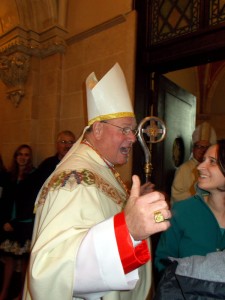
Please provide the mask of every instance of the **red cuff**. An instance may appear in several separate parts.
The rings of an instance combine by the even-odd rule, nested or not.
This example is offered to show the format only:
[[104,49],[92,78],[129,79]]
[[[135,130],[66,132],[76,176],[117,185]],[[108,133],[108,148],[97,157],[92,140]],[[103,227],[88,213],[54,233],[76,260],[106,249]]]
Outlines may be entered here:
[[117,242],[118,249],[122,265],[123,265],[124,273],[126,274],[130,272],[144,264],[150,259],[150,254],[148,246],[146,241],[144,239],[138,246],[134,247],[127,227],[125,219],[125,216],[123,212],[120,213],[114,216],[114,226],[115,234]]

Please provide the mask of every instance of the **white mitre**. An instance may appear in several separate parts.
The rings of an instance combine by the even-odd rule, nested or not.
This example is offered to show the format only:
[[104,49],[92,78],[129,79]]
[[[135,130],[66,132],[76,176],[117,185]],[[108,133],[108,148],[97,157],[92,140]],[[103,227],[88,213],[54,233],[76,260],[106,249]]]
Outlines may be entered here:
[[133,109],[126,82],[125,77],[121,68],[117,62],[104,76],[100,81],[98,81],[94,72],[89,75],[86,80],[87,105],[88,115],[88,126],[92,125],[95,121],[99,121],[106,120],[123,117],[134,117]]
[[216,133],[213,127],[207,122],[203,122],[202,124],[198,125],[192,135],[192,139],[193,143],[195,143],[199,141],[207,141],[212,145],[216,143],[217,142],[217,138]]
[[123,117],[135,117],[132,106],[130,97],[128,91],[126,81],[122,69],[117,62],[106,74],[99,82],[96,77],[94,72],[89,75],[86,80],[87,105],[88,111],[88,126],[85,127],[81,136],[80,137],[67,153],[57,166],[57,170],[60,170],[60,166],[64,163],[63,169],[67,166],[65,163],[72,154],[75,153],[81,142],[87,129],[96,121],[106,120]]

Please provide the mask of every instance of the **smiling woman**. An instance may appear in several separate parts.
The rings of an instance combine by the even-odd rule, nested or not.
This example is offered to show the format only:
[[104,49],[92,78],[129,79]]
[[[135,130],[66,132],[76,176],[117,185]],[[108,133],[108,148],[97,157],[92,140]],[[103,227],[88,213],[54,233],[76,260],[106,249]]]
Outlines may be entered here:
[[[32,150],[30,146],[25,144],[22,144],[15,150],[10,171],[4,184],[0,206],[0,257],[2,262],[4,262],[4,267],[3,282],[0,297],[1,300],[11,296],[9,295],[11,280],[13,277],[13,272],[18,272],[22,285],[24,279],[30,251],[30,245],[33,226],[34,215],[33,212],[33,203],[27,195],[27,192],[25,183],[31,173],[33,173],[34,169],[32,161]],[[21,285],[21,290],[16,292],[20,294],[19,296],[14,294],[13,297],[18,296],[19,300],[22,292],[22,287]]]
[[[203,162],[199,165],[198,169],[200,174],[198,182],[198,186],[203,188],[209,192],[208,194],[203,197],[205,204],[200,207],[198,201],[192,206],[193,212],[187,211],[189,216],[192,216],[194,224],[198,227],[192,227],[195,231],[191,237],[190,232],[191,222],[186,231],[181,222],[177,224],[176,232],[180,231],[180,234],[190,234],[186,237],[191,239],[194,250],[190,255],[179,255],[175,258],[170,258],[170,264],[166,269],[158,286],[154,300],[174,299],[196,299],[200,300],[215,299],[224,299],[224,262],[225,256],[224,245],[225,225],[224,221],[225,217],[225,212],[224,208],[225,200],[225,139],[219,141],[208,149],[204,156]],[[179,220],[186,217],[186,225],[189,218],[184,215],[184,211],[177,207],[176,212],[182,214]],[[203,235],[203,240],[199,240],[199,250],[202,245],[202,251],[199,251],[196,247],[197,236]],[[218,237],[218,244],[210,238],[211,233]],[[180,238],[178,242],[184,243],[184,239]],[[193,255],[201,252],[206,254],[200,255]],[[191,209],[190,203],[186,208]],[[209,233],[208,238],[206,233],[207,229]],[[187,204],[191,201],[186,200]],[[211,219],[209,213],[213,216]],[[215,247],[213,252],[213,243]],[[198,210],[195,209],[199,206]]]
[[162,274],[170,262],[169,257],[181,258],[196,255],[206,255],[207,253],[214,252],[225,249],[225,177],[224,173],[225,165],[225,140],[220,140],[216,144],[209,147],[204,156],[203,162],[198,167],[199,175],[196,195],[185,200],[175,203],[172,208],[173,214],[171,221],[171,226],[167,231],[162,233],[156,250],[155,263],[157,269],[160,275]]
[[211,193],[215,190],[214,189],[221,191],[225,191],[225,180],[224,176],[225,172],[224,173],[225,167],[225,159],[224,161],[225,153],[225,140],[221,140],[215,145],[211,146],[205,154],[204,157],[203,161],[197,168],[199,172],[198,186],[203,189],[206,190]]

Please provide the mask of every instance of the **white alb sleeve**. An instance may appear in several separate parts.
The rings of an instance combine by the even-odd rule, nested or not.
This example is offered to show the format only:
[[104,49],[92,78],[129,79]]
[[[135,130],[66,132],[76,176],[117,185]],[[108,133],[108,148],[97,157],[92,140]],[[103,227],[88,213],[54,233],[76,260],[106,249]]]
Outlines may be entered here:
[[118,250],[114,229],[113,217],[100,223],[91,228],[85,237],[78,251],[75,267],[74,290],[74,297],[80,297],[86,299],[97,299],[104,295],[107,292],[117,290],[129,290],[134,288],[139,278],[137,269],[125,275]]

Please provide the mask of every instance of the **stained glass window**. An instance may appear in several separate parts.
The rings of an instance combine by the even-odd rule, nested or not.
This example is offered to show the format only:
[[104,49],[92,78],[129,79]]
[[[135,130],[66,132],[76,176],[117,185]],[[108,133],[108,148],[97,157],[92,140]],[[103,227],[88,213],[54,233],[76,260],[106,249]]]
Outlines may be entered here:
[[220,23],[225,21],[225,0],[210,0],[210,10],[209,25],[213,25],[220,24]]
[[151,23],[151,44],[156,44],[163,41],[179,36],[197,31],[199,27],[200,5],[200,0],[152,0],[151,3],[152,10]]

